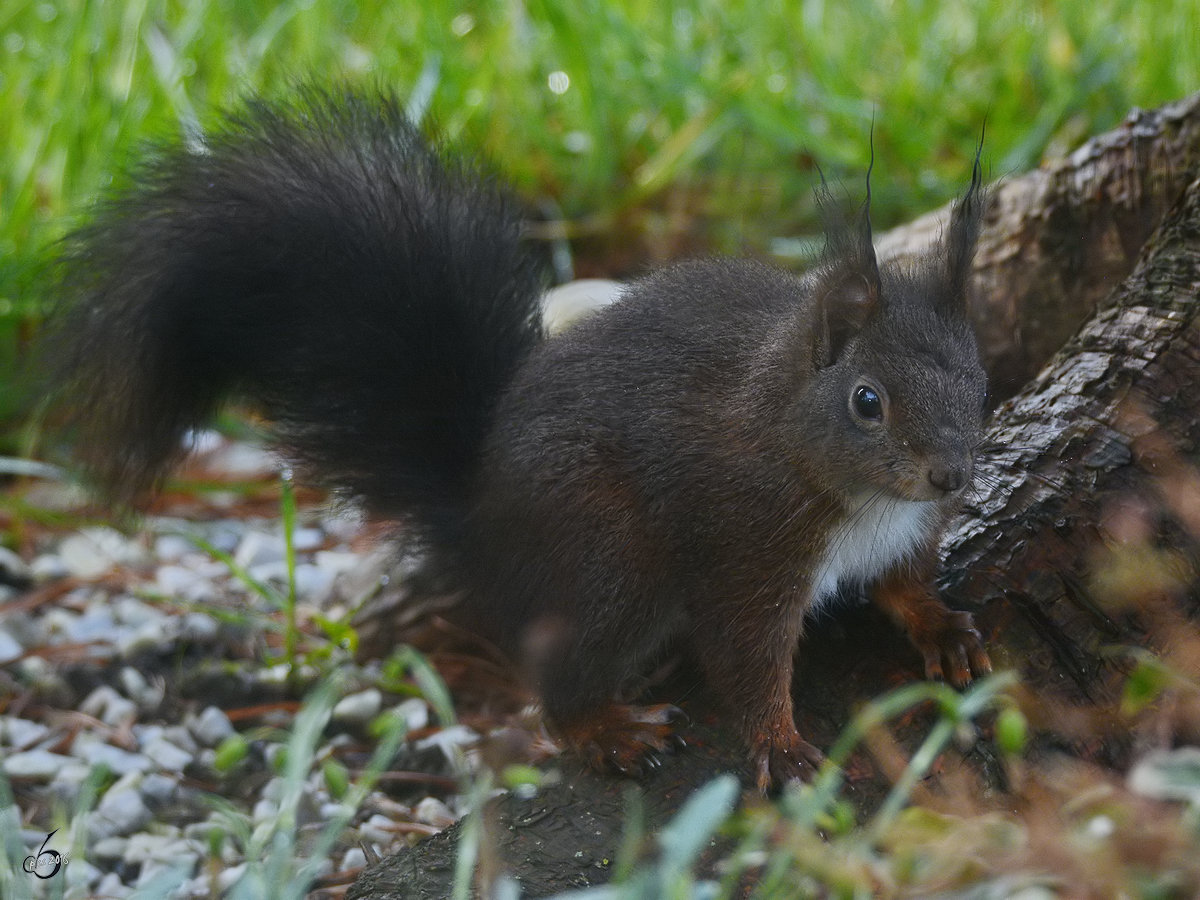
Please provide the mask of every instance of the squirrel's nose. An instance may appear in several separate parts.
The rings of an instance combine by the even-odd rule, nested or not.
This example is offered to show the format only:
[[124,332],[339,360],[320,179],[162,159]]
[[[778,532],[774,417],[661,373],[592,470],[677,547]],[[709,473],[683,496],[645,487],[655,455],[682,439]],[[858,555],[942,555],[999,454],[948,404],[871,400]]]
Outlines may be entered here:
[[968,476],[968,468],[961,463],[955,462],[939,461],[932,464],[928,471],[928,480],[936,488],[946,493],[953,493],[959,490],[966,484]]

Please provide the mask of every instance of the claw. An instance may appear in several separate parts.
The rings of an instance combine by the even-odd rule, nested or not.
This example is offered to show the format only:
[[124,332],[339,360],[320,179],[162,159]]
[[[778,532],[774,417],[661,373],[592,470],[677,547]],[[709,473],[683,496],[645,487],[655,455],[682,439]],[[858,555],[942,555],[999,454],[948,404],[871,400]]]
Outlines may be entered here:
[[613,703],[584,718],[559,728],[564,743],[580,755],[593,770],[612,772],[637,779],[664,766],[664,756],[686,745],[674,729],[674,724],[688,718],[681,710],[669,704],[646,706],[626,706]]

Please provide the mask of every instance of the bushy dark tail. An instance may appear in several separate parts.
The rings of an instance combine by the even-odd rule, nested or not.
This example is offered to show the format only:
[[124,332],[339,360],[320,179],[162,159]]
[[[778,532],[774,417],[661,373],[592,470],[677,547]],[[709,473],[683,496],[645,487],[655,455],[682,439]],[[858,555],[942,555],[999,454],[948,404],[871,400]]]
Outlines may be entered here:
[[433,529],[453,528],[459,520],[494,402],[517,365],[542,336],[540,299],[547,280],[541,254],[523,239],[521,211],[503,188],[468,164],[438,154],[407,120],[400,104],[384,94],[304,90],[286,104],[252,100],[192,148],[182,142],[160,147],[133,173],[130,185],[104,202],[90,224],[68,237],[63,258],[64,309],[52,347],[58,383],[81,428],[80,450],[91,473],[112,498],[127,502],[157,483],[177,459],[185,431],[204,423],[230,395],[261,406],[284,453],[320,482],[356,496],[377,514],[410,516]]

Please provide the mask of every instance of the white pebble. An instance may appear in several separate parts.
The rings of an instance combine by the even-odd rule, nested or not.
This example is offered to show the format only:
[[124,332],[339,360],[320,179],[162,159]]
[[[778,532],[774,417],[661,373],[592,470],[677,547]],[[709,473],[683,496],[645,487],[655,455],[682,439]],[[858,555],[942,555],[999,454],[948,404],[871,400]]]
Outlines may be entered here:
[[336,573],[311,563],[302,563],[296,566],[295,579],[297,593],[302,596],[312,598],[323,598],[330,590],[333,584]]
[[379,690],[373,688],[343,697],[333,708],[332,716],[335,721],[353,724],[365,724],[378,715],[382,707],[382,696]]
[[96,887],[95,896],[117,900],[130,896],[134,892],[133,888],[124,884],[117,873],[109,872],[104,875]]
[[391,843],[395,837],[392,820],[381,814],[376,813],[369,817],[358,829],[361,838],[372,843],[387,845]]
[[0,716],[0,745],[17,750],[23,750],[42,740],[50,734],[49,727],[41,723],[10,716]]
[[[223,894],[239,882],[246,872],[247,864],[243,862],[237,865],[228,868],[217,874],[217,885]],[[250,893],[244,896],[252,896]]]
[[324,544],[325,536],[321,529],[314,527],[300,527],[293,532],[293,546],[296,551],[305,552],[316,550]]
[[157,591],[166,596],[194,602],[208,599],[216,593],[210,580],[203,577],[191,568],[175,564],[168,564],[159,567],[155,574],[155,584]]
[[169,725],[164,728],[163,737],[178,747],[185,750],[193,755],[199,751],[199,746],[189,730],[182,724]]
[[160,773],[149,773],[145,777],[140,788],[145,799],[158,806],[164,806],[174,800],[178,792],[178,784],[174,778]]
[[163,769],[170,772],[181,772],[194,760],[194,755],[164,739],[159,739],[141,747],[142,753]]
[[253,570],[258,567],[286,562],[286,547],[282,536],[255,531],[250,531],[242,539],[234,556],[235,562],[244,569]]
[[122,667],[119,675],[120,681],[126,695],[132,699],[143,712],[150,713],[157,711],[165,695],[165,680],[160,677],[156,677],[153,682],[147,680],[145,676],[138,670],[130,666]]
[[6,547],[0,546],[0,574],[8,583],[17,584],[24,584],[32,580],[33,574],[29,566],[17,553]]
[[352,847],[344,854],[340,867],[342,871],[360,869],[365,867],[367,863],[366,854],[360,847]]
[[165,562],[176,562],[195,552],[197,548],[194,542],[181,535],[175,534],[165,534],[157,537],[154,544],[154,555],[156,559]]
[[151,760],[142,754],[130,752],[103,742],[96,736],[87,732],[80,732],[72,744],[71,751],[72,755],[94,766],[103,765],[116,774],[123,776],[136,772],[146,772],[154,768]]
[[456,818],[444,802],[434,797],[426,797],[417,804],[413,814],[416,821],[440,828],[447,828],[455,822]]
[[63,578],[71,574],[69,568],[59,555],[52,553],[45,553],[34,558],[30,565],[31,572],[35,580],[40,583],[46,582]]
[[58,553],[63,563],[71,574],[83,579],[93,579],[107,572],[116,564],[128,565],[138,562],[143,556],[136,544],[114,529],[102,526],[97,526],[84,529],[66,539],[60,544]]
[[105,793],[98,806],[89,816],[89,829],[94,839],[119,835],[128,835],[142,828],[152,820],[153,816],[145,804],[135,784],[122,784],[126,779],[121,779]]
[[64,766],[72,762],[71,758],[45,750],[36,749],[7,755],[0,763],[0,770],[10,778],[50,779]]
[[98,719],[110,726],[120,727],[136,721],[138,713],[136,704],[119,693],[109,685],[101,685],[92,691],[79,706],[80,712]]
[[219,634],[219,625],[212,617],[200,612],[189,612],[180,619],[177,635],[179,639],[191,643],[212,643]]
[[157,608],[131,596],[123,595],[111,601],[114,615],[117,621],[122,624],[135,627],[150,623],[161,622],[165,617],[164,613]]
[[260,824],[273,821],[278,815],[279,811],[278,805],[274,802],[264,797],[255,803],[252,812],[252,819],[256,824]]
[[74,620],[66,630],[65,635],[70,642],[85,643],[96,641],[112,643],[118,628],[111,609],[103,602],[93,601],[88,604],[83,613]]
[[209,747],[215,747],[228,737],[234,733],[233,725],[226,714],[220,708],[210,705],[188,721],[187,725],[192,734],[200,744]]
[[478,734],[467,726],[461,724],[439,730],[414,744],[416,750],[421,751],[435,746],[441,749],[447,760],[453,763],[457,760],[456,750],[466,745],[474,743],[478,740]]
[[141,653],[163,650],[171,643],[175,633],[175,628],[164,621],[152,621],[143,624],[122,633],[117,642],[117,648],[120,655],[125,658],[135,657]]
[[103,860],[118,860],[124,856],[131,839],[126,837],[118,836],[109,836],[96,841],[89,849],[89,856]]
[[395,707],[395,712],[403,717],[409,732],[417,731],[426,727],[429,722],[429,707],[424,699],[417,697],[413,697],[402,702]]
[[4,628],[0,628],[0,664],[4,664],[17,659],[24,654],[24,649],[10,633]]

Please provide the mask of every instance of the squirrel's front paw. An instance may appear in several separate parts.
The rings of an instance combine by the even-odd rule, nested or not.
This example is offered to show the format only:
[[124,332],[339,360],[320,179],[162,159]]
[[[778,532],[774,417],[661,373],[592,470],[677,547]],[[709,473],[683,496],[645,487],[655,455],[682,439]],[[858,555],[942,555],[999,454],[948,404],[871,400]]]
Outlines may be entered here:
[[963,612],[947,610],[945,616],[935,626],[920,634],[911,635],[914,644],[924,659],[926,677],[935,680],[948,680],[956,687],[963,687],[970,683],[974,677],[981,677],[992,672],[991,662],[970,614]]
[[681,709],[669,704],[638,706],[612,703],[582,719],[559,727],[559,731],[564,743],[579,755],[594,770],[600,772],[608,771],[638,777],[662,765],[662,755],[684,747],[684,741],[675,731],[677,725],[688,719]]
[[799,780],[810,781],[825,758],[817,748],[803,740],[793,728],[789,733],[772,733],[755,740],[751,758],[759,791],[765,795],[772,787],[780,787],[791,781]]

